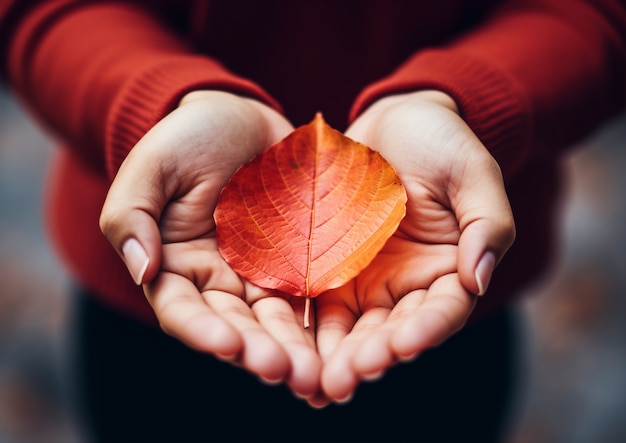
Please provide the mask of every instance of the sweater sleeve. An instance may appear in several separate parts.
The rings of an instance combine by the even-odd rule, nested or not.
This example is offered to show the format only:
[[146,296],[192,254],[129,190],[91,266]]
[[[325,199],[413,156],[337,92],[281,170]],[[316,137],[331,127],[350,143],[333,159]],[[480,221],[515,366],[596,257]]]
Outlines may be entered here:
[[279,105],[260,87],[248,80],[234,75],[213,59],[193,53],[183,40],[147,10],[128,2],[92,2],[69,0],[32,1],[24,0],[0,0],[0,27],[3,76],[25,105],[53,135],[57,135],[75,149],[82,159],[98,170],[105,171],[112,177],[134,144],[157,122],[173,109],[185,93],[195,89],[220,89],[256,98],[278,109]]
[[444,91],[453,97],[458,105],[462,116],[501,165],[506,179],[510,179],[533,156],[550,155],[584,137],[600,123],[623,109],[626,98],[626,5],[620,0],[512,0],[504,2],[481,24],[442,47],[424,49],[414,54],[392,74],[366,88],[357,99],[351,111],[352,120],[370,104],[385,95],[430,88]]

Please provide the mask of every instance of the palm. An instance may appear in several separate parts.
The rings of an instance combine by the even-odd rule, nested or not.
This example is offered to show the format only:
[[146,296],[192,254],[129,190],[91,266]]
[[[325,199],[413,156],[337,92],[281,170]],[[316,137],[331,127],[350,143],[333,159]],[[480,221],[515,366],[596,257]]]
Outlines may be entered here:
[[474,152],[460,139],[472,133],[455,113],[437,104],[421,103],[408,106],[394,106],[391,113],[375,108],[370,115],[366,114],[346,134],[380,150],[384,157],[395,167],[407,190],[407,214],[398,229],[371,264],[347,285],[320,295],[316,303],[318,349],[325,363],[322,375],[322,386],[331,399],[341,400],[351,395],[361,379],[375,378],[398,361],[412,358],[428,348],[438,345],[463,326],[475,305],[476,298],[462,282],[460,272],[463,258],[459,246],[464,229],[476,221],[467,198],[456,192],[462,182],[472,189],[470,169],[475,156],[480,162],[485,155],[480,149]]
[[459,229],[454,214],[434,201],[414,202],[409,195],[409,204],[431,206],[425,213],[408,214],[400,226],[371,264],[346,286],[321,295],[316,302],[318,329],[318,348],[326,362],[323,383],[326,390],[332,398],[342,398],[353,390],[361,378],[375,377],[400,359],[408,358],[441,342],[459,328],[472,310],[475,300],[458,282],[457,261]]
[[[126,219],[124,226],[132,225],[141,242],[150,252],[151,261],[144,279],[144,291],[163,329],[191,347],[227,360],[248,370],[266,381],[287,382],[293,391],[301,396],[310,397],[318,393],[321,362],[316,351],[312,332],[301,329],[303,306],[301,301],[263,290],[242,280],[223,260],[217,248],[213,215],[220,191],[239,166],[292,130],[287,121],[264,105],[222,93],[198,94],[160,122],[133,148],[111,188],[107,205],[113,207],[120,202],[135,209]],[[104,218],[116,211],[105,206]]]
[[[410,358],[446,339],[463,325],[474,306],[477,289],[474,271],[479,255],[487,251],[500,258],[513,240],[514,226],[496,163],[455,113],[443,106],[418,100],[418,106],[400,96],[381,100],[358,119],[345,134],[379,150],[397,170],[408,192],[407,216],[374,261],[347,285],[318,296],[315,321],[311,329],[302,329],[303,299],[263,290],[241,279],[224,261],[217,248],[213,215],[220,191],[240,165],[294,129],[281,116],[260,103],[223,93],[200,91],[157,125],[132,149],[111,187],[101,217],[101,227],[138,281],[144,282],[144,292],[164,330],[194,348],[231,361],[268,381],[285,381],[294,392],[315,406],[350,397],[361,379],[381,374],[399,359]],[[136,240],[133,254],[124,255],[130,238]],[[143,272],[135,273],[139,263],[145,263]]]

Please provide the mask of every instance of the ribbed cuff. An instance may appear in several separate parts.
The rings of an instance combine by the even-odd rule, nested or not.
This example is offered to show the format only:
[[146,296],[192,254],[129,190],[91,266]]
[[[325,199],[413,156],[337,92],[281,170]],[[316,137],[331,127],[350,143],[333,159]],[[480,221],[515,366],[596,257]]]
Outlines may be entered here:
[[414,56],[390,76],[371,85],[362,92],[354,103],[350,115],[351,122],[370,105],[377,100],[385,96],[419,90],[432,89],[443,91],[453,98],[459,108],[461,116],[499,163],[506,178],[510,178],[519,169],[529,152],[532,127],[530,116],[530,106],[512,80],[504,73],[493,66],[471,57],[448,50],[426,50]]
[[109,115],[106,133],[106,167],[110,178],[114,177],[121,164],[134,145],[158,122],[176,108],[183,96],[192,91],[202,89],[222,90],[255,98],[281,111],[280,105],[260,87],[250,81],[233,75],[216,62],[204,57],[190,55],[170,58],[163,62],[159,62],[128,80],[125,86],[115,100]]

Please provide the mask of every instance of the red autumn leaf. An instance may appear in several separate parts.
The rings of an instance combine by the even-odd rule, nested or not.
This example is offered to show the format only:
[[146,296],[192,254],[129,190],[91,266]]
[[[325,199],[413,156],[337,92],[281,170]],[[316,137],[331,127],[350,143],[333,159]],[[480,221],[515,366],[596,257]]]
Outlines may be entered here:
[[406,193],[394,169],[375,151],[346,137],[326,124],[319,113],[312,122],[297,129],[281,141],[264,151],[238,170],[221,193],[215,213],[218,246],[223,257],[238,274],[261,287],[279,290],[297,296],[315,297],[326,290],[340,286],[354,277],[370,263],[396,229],[405,213]]

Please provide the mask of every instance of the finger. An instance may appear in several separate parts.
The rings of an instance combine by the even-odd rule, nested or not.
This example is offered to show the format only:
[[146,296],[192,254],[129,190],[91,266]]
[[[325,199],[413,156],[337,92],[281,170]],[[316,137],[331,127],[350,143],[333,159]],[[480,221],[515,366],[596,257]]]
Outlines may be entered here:
[[399,359],[391,345],[391,340],[396,330],[402,325],[404,320],[414,314],[415,309],[419,308],[426,294],[426,290],[417,290],[411,292],[400,299],[394,307],[384,323],[374,331],[364,340],[355,352],[352,365],[356,373],[363,379],[369,381],[373,381],[382,377],[388,368],[396,364]]
[[[287,381],[291,371],[291,362],[288,354],[278,342],[265,328],[259,321],[252,310],[245,301],[233,295],[220,291],[204,291],[203,295],[206,303],[223,319],[229,323],[237,332],[243,342],[238,361],[243,368],[256,375],[262,380],[272,384]],[[269,303],[275,308],[280,309],[281,301],[285,301],[275,297],[270,298],[276,303]]]
[[[337,401],[348,401],[352,395],[352,391],[358,382],[351,370],[343,370],[341,361],[336,359],[332,366],[326,364],[345,338],[349,334],[356,322],[358,317],[355,313],[356,306],[351,309],[345,304],[333,302],[335,296],[339,299],[341,292],[352,290],[350,284],[346,286],[323,294],[315,299],[316,323],[316,336],[317,350],[324,364],[320,377],[320,381],[323,393],[322,398]],[[347,386],[348,388],[335,389],[337,385]]]
[[322,361],[315,348],[315,339],[313,335],[313,327],[305,329],[302,324],[302,320],[304,313],[304,300],[298,297],[293,306],[285,299],[278,297],[266,297],[254,303],[253,310],[259,322],[265,329],[287,353],[291,369],[286,381],[291,390],[299,397],[305,399],[313,397],[319,392],[320,388],[319,382],[322,365]]
[[213,354],[224,359],[232,360],[242,352],[244,343],[238,331],[225,321],[210,307],[206,304],[196,288],[189,280],[177,274],[162,272],[152,283],[144,286],[146,297],[157,317],[161,327],[166,333],[178,339],[190,347],[199,351]]
[[387,327],[383,327],[373,333],[358,346],[354,353],[352,364],[353,369],[359,379],[367,381],[374,381],[379,379],[384,375],[385,371],[396,363],[395,356],[390,346],[390,340],[393,332],[392,328]]
[[331,399],[330,399],[322,392],[318,392],[317,394],[313,396],[306,399],[308,404],[313,408],[317,409],[321,409],[327,406],[332,403]]
[[337,403],[348,403],[352,398],[355,390],[359,383],[359,378],[352,368],[350,362],[352,356],[358,347],[358,343],[352,340],[348,340],[336,349],[336,353],[330,358],[325,363],[321,373],[321,387],[326,396]]
[[327,291],[314,299],[316,330],[316,343],[317,349],[322,361],[327,361],[342,341],[352,330],[361,313],[354,296],[356,290],[355,285],[355,279],[340,288]]
[[[163,248],[164,253],[162,264],[163,273],[177,276],[176,287],[162,289],[170,292],[160,296],[166,300],[184,287],[187,295],[199,304],[194,305],[197,310],[208,309],[234,330],[241,340],[241,346],[232,362],[259,376],[264,381],[273,383],[285,380],[290,370],[290,362],[287,354],[278,343],[259,323],[249,305],[268,296],[268,292],[250,284],[245,284],[224,261],[217,251],[215,238],[205,238],[183,243],[166,244]],[[268,297],[278,305],[275,309],[279,310],[281,301],[288,306],[286,301],[277,297]],[[203,264],[198,269],[198,263]],[[200,292],[195,288],[201,288]]]
[[483,295],[486,291],[495,267],[514,241],[515,235],[515,225],[499,166],[483,147],[478,149],[479,154],[472,156],[465,166],[463,173],[452,179],[458,182],[450,187],[453,193],[449,197],[458,220],[461,233],[458,252],[458,267],[459,277],[464,287],[474,294]]
[[415,305],[412,314],[406,316],[391,337],[391,346],[395,354],[399,359],[406,360],[411,359],[425,350],[437,346],[463,327],[474,307],[477,298],[466,291],[456,274],[449,274],[438,279],[428,290],[422,302]]
[[157,162],[148,161],[143,155],[131,152],[120,169],[108,192],[100,217],[100,229],[124,261],[134,281],[137,285],[151,281],[159,270],[161,257],[161,238],[157,222],[165,200],[165,196],[160,181],[163,176]]
[[333,400],[341,403],[349,401],[352,397],[362,378],[360,374],[353,368],[353,359],[362,344],[385,320],[389,313],[389,309],[383,308],[375,308],[367,311],[360,317],[352,329],[340,342],[325,362],[322,372],[321,383],[324,393]]

